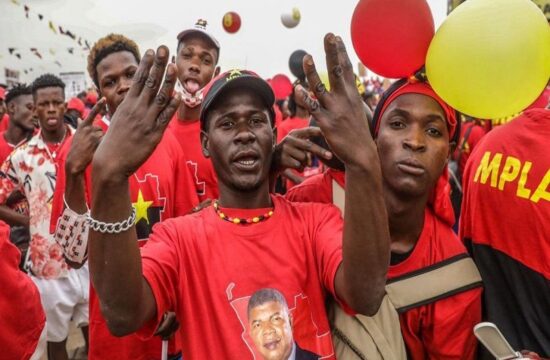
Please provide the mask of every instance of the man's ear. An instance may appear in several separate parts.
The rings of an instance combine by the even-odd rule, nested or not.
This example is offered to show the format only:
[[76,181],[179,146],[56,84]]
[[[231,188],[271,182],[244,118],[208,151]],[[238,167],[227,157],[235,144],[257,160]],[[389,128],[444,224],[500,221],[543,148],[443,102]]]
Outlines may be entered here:
[[13,101],[8,104],[7,105],[6,107],[7,113],[11,115],[12,114],[15,112],[15,108],[16,106],[14,101]]
[[203,154],[206,158],[210,158],[209,147],[209,140],[208,135],[205,131],[201,130],[200,136],[202,152]]
[[216,66],[214,73],[213,79],[214,78],[219,75],[221,70],[220,66]]

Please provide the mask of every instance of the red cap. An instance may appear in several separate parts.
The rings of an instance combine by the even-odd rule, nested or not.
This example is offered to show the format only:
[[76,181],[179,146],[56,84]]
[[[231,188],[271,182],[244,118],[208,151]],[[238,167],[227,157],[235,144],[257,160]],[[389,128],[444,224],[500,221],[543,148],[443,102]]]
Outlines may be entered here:
[[272,88],[275,95],[275,100],[282,100],[288,97],[291,93],[293,88],[292,83],[286,75],[282,74],[277,74],[271,79],[270,84]]
[[92,105],[92,106],[96,104],[98,100],[98,97],[96,93],[94,92],[88,92],[85,99],[86,99],[86,102]]
[[67,110],[72,110],[70,109],[77,110],[82,118],[85,110],[85,105],[79,98],[75,97],[72,97],[68,102],[67,106]]
[[0,85],[0,100],[5,100],[6,90],[2,87]]

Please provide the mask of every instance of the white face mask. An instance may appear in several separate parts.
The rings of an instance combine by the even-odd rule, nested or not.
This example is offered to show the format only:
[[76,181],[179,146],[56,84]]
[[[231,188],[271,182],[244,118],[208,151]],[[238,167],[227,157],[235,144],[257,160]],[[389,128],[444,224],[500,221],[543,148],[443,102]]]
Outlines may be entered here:
[[202,103],[203,97],[203,89],[200,89],[194,94],[189,93],[181,83],[178,78],[175,87],[175,91],[176,91],[182,94],[182,99],[185,104],[190,108],[194,108],[198,106]]

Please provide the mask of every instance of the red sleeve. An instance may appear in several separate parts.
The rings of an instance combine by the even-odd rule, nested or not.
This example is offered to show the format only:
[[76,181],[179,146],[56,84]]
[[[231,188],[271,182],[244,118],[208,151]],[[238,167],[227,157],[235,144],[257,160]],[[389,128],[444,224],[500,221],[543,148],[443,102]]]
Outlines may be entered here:
[[59,158],[57,171],[56,178],[56,183],[52,203],[50,222],[50,233],[53,234],[55,233],[58,220],[62,213],[64,208],[64,204],[63,199],[64,194],[66,185],[65,160],[65,156]]
[[170,219],[155,225],[147,243],[141,249],[143,276],[148,283],[153,293],[156,304],[156,317],[144,325],[138,332],[141,337],[146,338],[152,337],[155,331],[162,320],[163,314],[168,311],[177,311],[177,296],[180,285],[178,279],[186,277],[181,272],[179,265],[180,259],[177,245],[178,239],[177,225],[181,218],[177,219]]
[[0,274],[0,288],[3,294],[11,294],[7,296],[0,296],[0,317],[2,325],[0,327],[0,344],[2,344],[2,359],[28,359],[33,354],[45,324],[45,317],[38,290],[28,275],[20,271],[18,267],[20,258],[20,252],[9,240],[9,227],[0,221]]
[[[53,234],[55,233],[57,224],[59,218],[62,214],[65,207],[63,199],[66,187],[66,181],[65,162],[66,158],[59,158],[58,164],[56,180],[56,184],[53,197],[50,221],[50,233]],[[85,176],[85,190],[88,207],[91,202],[91,195],[90,191],[91,187],[91,165],[86,169]]]
[[441,360],[473,360],[475,356],[476,352],[477,341],[473,332],[473,327],[481,321],[481,300],[482,288],[477,288],[453,296],[443,300],[438,301],[434,304],[433,319],[427,319],[423,322],[422,335],[428,359]]

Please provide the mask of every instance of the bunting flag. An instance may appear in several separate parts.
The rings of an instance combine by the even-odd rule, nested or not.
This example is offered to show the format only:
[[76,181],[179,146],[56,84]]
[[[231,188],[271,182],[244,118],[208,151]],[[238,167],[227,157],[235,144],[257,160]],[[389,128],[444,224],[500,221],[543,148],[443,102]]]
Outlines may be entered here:
[[35,54],[38,58],[42,59],[42,56],[39,51],[35,48],[31,48],[30,51],[34,53],[34,56]]
[[8,48],[8,50],[11,56],[12,53],[13,55],[13,52],[17,49],[15,48]]
[[73,54],[74,50],[74,48],[69,48],[67,49],[70,54]]
[[62,64],[58,61],[53,62],[60,67],[62,67]]
[[[52,20],[47,20],[48,22],[48,26],[54,34],[58,34],[58,32],[63,35],[65,35],[69,37],[76,42],[77,42],[80,47],[84,50],[90,50],[91,47],[89,42],[66,28],[61,27],[54,24]],[[40,21],[44,20],[44,15],[39,13],[33,12],[29,6],[25,4],[23,8],[25,12],[25,17],[30,20],[30,13],[36,14]],[[21,6],[20,0],[11,0],[12,3],[18,6]],[[85,45],[84,47],[83,42]]]
[[57,32],[54,25],[52,21],[50,19],[49,23],[49,27],[56,35],[57,33]]
[[19,59],[21,59],[21,55],[18,53],[16,53],[15,56]]
[[54,49],[50,48],[49,51],[51,55],[55,56],[56,52]]

